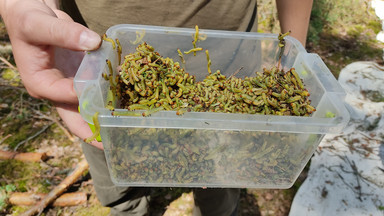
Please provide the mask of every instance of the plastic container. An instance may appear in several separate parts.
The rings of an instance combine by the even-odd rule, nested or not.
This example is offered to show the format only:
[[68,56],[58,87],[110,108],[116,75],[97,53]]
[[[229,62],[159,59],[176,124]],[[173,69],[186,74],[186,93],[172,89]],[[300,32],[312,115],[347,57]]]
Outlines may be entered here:
[[[318,55],[307,53],[301,44],[293,38],[288,36],[281,60],[281,66],[286,69],[294,67],[311,95],[312,104],[317,110],[309,117],[193,112],[188,112],[181,116],[176,115],[174,111],[164,111],[158,112],[149,117],[119,116],[112,116],[110,111],[106,107],[109,83],[102,78],[102,73],[108,73],[106,59],[111,60],[114,69],[118,66],[118,55],[111,42],[104,42],[99,50],[87,53],[82,62],[74,81],[80,104],[80,113],[87,122],[92,123],[92,116],[99,111],[100,132],[111,176],[114,183],[121,186],[192,187],[270,188],[289,188],[296,180],[325,134],[332,133],[340,133],[349,121],[349,114],[343,103],[345,93]],[[207,30],[201,29],[200,33],[207,36],[206,40],[199,42],[199,46],[209,50],[212,63],[212,71],[219,69],[222,74],[229,76],[242,67],[242,71],[235,76],[255,76],[254,72],[277,65],[280,52],[277,34],[263,34],[257,33]],[[195,29],[134,25],[118,25],[110,28],[106,33],[110,39],[119,39],[124,55],[133,52],[137,44],[132,44],[143,35],[142,40],[153,46],[163,57],[169,57],[179,62],[177,47],[184,51],[192,48],[192,42]],[[196,56],[190,55],[185,56],[187,72],[202,80],[207,74],[207,65],[205,52],[198,52]],[[329,112],[333,113],[334,117],[326,117]]]

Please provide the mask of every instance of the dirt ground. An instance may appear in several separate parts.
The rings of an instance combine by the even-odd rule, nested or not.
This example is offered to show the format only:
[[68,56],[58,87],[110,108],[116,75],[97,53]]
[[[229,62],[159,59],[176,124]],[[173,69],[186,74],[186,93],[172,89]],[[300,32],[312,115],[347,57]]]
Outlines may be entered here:
[[[27,152],[45,152],[50,158],[43,162],[26,163],[13,160],[0,160],[0,215],[17,215],[29,208],[21,206],[11,205],[7,199],[13,192],[36,192],[47,193],[68,175],[83,157],[78,139],[70,134],[57,114],[56,110],[49,101],[41,100],[30,97],[21,82],[13,58],[9,41],[5,27],[1,22],[0,29],[1,76],[0,81],[0,150]],[[307,48],[308,52],[319,54],[336,77],[341,68],[354,61],[362,61],[369,60],[383,64],[383,44],[376,41],[375,36],[381,27],[378,18],[372,15],[372,10],[369,6],[369,1],[356,1],[356,5],[363,2],[366,7],[354,8],[356,15],[362,15],[361,19],[344,17],[342,23],[332,20],[332,16],[317,18],[320,9],[314,10]],[[254,215],[270,215],[283,216],[288,215],[291,203],[296,192],[306,177],[306,167],[291,189],[242,189],[239,212],[239,216]],[[152,215],[192,215],[193,205],[193,196],[190,189],[182,188],[160,188],[152,192]],[[79,191],[88,194],[86,203],[71,207],[49,207],[41,215],[109,215],[109,209],[101,206],[95,195],[92,184],[92,180],[88,173],[84,173],[77,182],[69,188],[68,192]],[[277,33],[278,25],[274,4],[269,1],[261,0],[259,10],[260,32],[270,32]],[[330,1],[322,0],[322,12],[326,11],[336,13],[329,8]],[[342,15],[345,11],[342,6],[335,3],[332,8],[340,7],[337,12]],[[318,22],[325,22],[319,27]]]

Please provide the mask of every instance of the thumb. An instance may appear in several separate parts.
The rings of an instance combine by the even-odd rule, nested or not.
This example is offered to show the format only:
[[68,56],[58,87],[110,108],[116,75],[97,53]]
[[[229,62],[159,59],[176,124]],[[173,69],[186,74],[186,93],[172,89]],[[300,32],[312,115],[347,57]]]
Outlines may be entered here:
[[[28,42],[39,45],[50,45],[57,46],[63,48],[80,51],[87,50],[92,50],[97,49],[100,45],[101,41],[101,37],[96,33],[90,30],[84,26],[78,23],[76,23],[67,19],[59,19],[52,11],[48,12],[42,13],[42,11],[36,11],[27,15],[29,17],[25,20],[24,37],[28,38]],[[39,26],[39,30],[35,30],[37,23]],[[38,13],[40,14],[33,14]]]

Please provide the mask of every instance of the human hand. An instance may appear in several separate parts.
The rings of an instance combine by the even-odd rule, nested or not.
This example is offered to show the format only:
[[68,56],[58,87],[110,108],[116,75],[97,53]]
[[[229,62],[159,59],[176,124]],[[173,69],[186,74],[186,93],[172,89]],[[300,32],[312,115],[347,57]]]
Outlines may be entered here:
[[[14,57],[23,82],[25,87],[31,96],[52,101],[57,108],[58,113],[72,132],[83,139],[93,134],[87,124],[81,117],[77,110],[78,104],[78,100],[73,87],[73,78],[82,59],[84,50],[90,50],[97,49],[101,43],[101,39],[99,35],[83,26],[74,22],[68,15],[51,5],[49,6],[38,0],[2,0],[0,3],[0,13],[6,26],[12,45]],[[92,144],[100,148],[102,143],[94,142]]]

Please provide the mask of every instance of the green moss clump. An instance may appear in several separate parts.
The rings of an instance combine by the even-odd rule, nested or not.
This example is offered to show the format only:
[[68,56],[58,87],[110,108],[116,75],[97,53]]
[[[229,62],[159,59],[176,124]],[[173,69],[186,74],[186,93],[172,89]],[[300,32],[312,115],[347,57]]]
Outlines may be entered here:
[[[16,191],[25,192],[32,188],[38,188],[38,192],[45,192],[49,191],[46,184],[42,184],[41,179],[35,176],[42,172],[42,168],[39,163],[27,162],[29,163],[12,160],[5,160],[0,162],[0,176],[6,179],[11,179],[13,184],[16,186]],[[0,186],[5,186],[4,183],[0,183]]]

